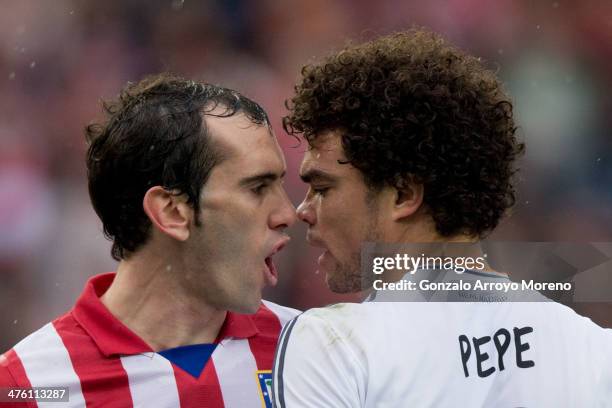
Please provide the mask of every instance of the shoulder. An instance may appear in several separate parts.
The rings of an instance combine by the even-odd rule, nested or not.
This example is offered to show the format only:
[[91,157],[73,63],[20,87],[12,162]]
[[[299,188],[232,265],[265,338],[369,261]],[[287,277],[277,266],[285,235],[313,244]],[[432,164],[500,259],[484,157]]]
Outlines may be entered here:
[[32,362],[44,361],[46,357],[53,353],[57,353],[62,345],[62,341],[52,323],[47,323],[46,325],[26,337],[19,342],[11,349],[0,356],[0,385],[11,384],[15,386],[25,387],[29,387],[28,373]]
[[541,317],[551,325],[563,327],[564,329],[572,328],[581,333],[585,332],[590,334],[591,333],[596,332],[606,336],[612,335],[612,329],[605,329],[595,323],[589,318],[581,315],[571,308],[560,303],[550,301],[537,304],[529,303],[531,312],[539,310]]
[[23,384],[20,384],[19,385],[12,372],[19,363],[18,359],[13,350],[11,349],[5,353],[0,355],[0,387],[10,387],[23,386]]
[[311,309],[291,320],[284,328],[278,345],[274,363],[273,393],[276,407],[295,406],[360,406],[364,399],[367,380],[367,351],[360,346],[365,340],[350,329],[350,323],[342,324],[342,316],[358,316],[359,305],[339,304],[323,308]]
[[[27,378],[22,375],[21,376],[20,363],[13,350],[12,349],[0,355],[0,388],[4,388],[4,397],[8,396],[7,389],[20,388],[25,388],[31,386]],[[14,408],[23,407],[28,408],[38,406],[33,402],[13,402],[5,399],[4,402],[0,402],[0,406],[8,408]]]
[[70,311],[46,324],[17,343],[14,347],[15,352],[20,356],[26,355],[36,357],[40,355],[49,355],[55,353],[64,353],[66,349],[65,345],[66,337],[75,334],[82,334],[83,331],[74,318]]
[[[589,318],[581,315],[569,307],[558,303],[550,303],[545,305],[551,309],[544,318],[548,323],[551,330],[566,332],[566,341],[573,343],[580,343],[587,349],[602,351],[606,349],[609,359],[612,354],[612,329],[601,327]],[[554,308],[554,313],[551,312]]]
[[286,325],[281,336],[281,345],[290,343],[295,350],[312,348],[337,349],[345,349],[349,354],[356,350],[360,350],[361,355],[368,344],[374,342],[371,336],[381,332],[376,327],[380,319],[380,314],[377,310],[377,305],[349,303],[339,303],[324,307],[311,309],[297,316]]
[[55,352],[60,348],[63,349],[63,343],[60,335],[55,327],[52,321],[26,337],[16,344],[13,349],[20,359],[29,358],[35,359],[40,356],[49,354]]
[[21,371],[29,377],[31,370],[38,371],[47,365],[51,366],[56,365],[58,360],[69,360],[68,351],[65,344],[68,338],[76,334],[82,335],[82,331],[72,316],[70,311],[62,316],[46,324],[20,341],[8,352],[3,355],[6,357],[5,365],[12,373],[14,370]]
[[329,326],[340,332],[354,332],[363,329],[371,328],[381,322],[386,313],[390,313],[391,310],[386,303],[340,303],[329,305],[325,307],[310,309],[299,316],[300,325],[317,326]]
[[262,300],[262,306],[257,313],[259,314],[268,311],[275,315],[281,323],[281,326],[283,326],[292,319],[297,316],[302,312],[298,310],[277,304],[266,300]]

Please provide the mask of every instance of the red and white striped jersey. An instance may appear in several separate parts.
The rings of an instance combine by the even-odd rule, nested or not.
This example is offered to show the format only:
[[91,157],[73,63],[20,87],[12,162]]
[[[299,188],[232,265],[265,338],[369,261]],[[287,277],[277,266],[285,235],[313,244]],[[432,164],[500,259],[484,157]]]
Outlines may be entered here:
[[160,354],[155,352],[140,338],[110,313],[99,298],[108,288],[114,279],[114,273],[93,276],[88,282],[83,293],[72,310],[25,338],[0,358],[0,387],[68,387],[69,404],[37,402],[14,403],[14,406],[125,407],[217,407],[258,408],[271,406],[269,390],[275,348],[282,326],[299,312],[264,300],[255,315],[245,315],[228,312],[212,354],[198,377],[193,376]]

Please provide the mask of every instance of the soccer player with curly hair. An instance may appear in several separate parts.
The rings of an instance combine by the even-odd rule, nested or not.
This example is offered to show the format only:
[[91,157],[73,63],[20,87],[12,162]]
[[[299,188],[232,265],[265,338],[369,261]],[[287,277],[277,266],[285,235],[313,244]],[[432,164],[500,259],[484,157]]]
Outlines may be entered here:
[[[375,278],[373,271],[361,263],[363,243],[464,243],[471,250],[500,223],[515,201],[513,177],[517,170],[516,160],[526,148],[517,136],[512,102],[493,72],[478,59],[463,52],[433,33],[415,29],[347,47],[317,63],[305,66],[283,123],[288,133],[304,138],[308,145],[300,170],[301,179],[310,186],[297,215],[308,226],[307,242],[324,250],[317,264],[332,292],[348,293],[371,288]],[[383,407],[602,406],[612,401],[612,334],[557,303],[425,302],[425,295],[416,302],[384,302],[386,296],[375,291],[362,304],[340,304],[308,311],[287,324],[280,340],[275,361],[273,390],[276,407]],[[493,270],[485,263],[482,271],[465,271],[464,278],[509,283],[508,276]],[[403,274],[391,273],[381,277],[385,284],[397,282]],[[435,271],[423,271],[446,280],[446,275]]]

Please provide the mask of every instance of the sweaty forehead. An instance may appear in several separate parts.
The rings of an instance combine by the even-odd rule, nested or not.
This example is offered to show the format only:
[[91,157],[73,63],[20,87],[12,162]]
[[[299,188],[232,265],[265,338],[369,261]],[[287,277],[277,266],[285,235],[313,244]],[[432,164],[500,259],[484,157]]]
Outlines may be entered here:
[[231,117],[225,117],[221,118],[208,116],[206,122],[211,139],[224,158],[223,162],[216,166],[215,173],[224,172],[223,179],[232,180],[264,173],[282,174],[286,167],[285,159],[269,126],[252,123],[245,115],[238,114]]
[[267,126],[258,124],[251,122],[243,113],[238,113],[229,117],[204,116],[204,121],[213,142],[217,144],[222,150],[235,150],[246,145],[255,145],[261,142],[261,139],[272,138],[270,130]]
[[313,169],[330,171],[331,170],[338,171],[351,165],[342,165],[337,162],[346,160],[340,137],[337,132],[330,131],[321,134],[305,153],[299,173],[303,173]]
[[242,117],[220,118],[209,119],[209,131],[211,139],[223,154],[226,160],[249,162],[253,161],[272,164],[285,165],[285,161],[273,131],[267,126],[253,123],[247,118],[243,116]]

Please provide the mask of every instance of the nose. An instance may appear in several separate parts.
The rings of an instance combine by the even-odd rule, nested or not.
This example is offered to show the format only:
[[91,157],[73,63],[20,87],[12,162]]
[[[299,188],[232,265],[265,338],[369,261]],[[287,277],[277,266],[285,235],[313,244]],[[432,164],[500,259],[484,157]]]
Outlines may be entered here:
[[301,204],[297,207],[297,217],[302,221],[306,223],[310,226],[313,226],[316,222],[316,216],[315,212],[311,206],[307,196],[305,197]]
[[294,224],[297,218],[296,215],[296,211],[293,205],[286,194],[286,192],[281,187],[281,199],[280,204],[277,211],[273,212],[270,218],[270,229],[278,229],[282,230]]

